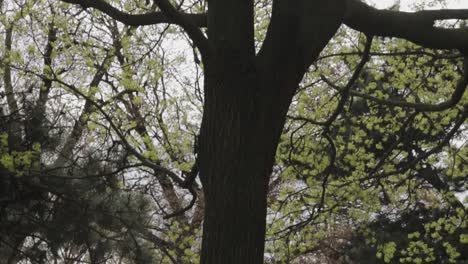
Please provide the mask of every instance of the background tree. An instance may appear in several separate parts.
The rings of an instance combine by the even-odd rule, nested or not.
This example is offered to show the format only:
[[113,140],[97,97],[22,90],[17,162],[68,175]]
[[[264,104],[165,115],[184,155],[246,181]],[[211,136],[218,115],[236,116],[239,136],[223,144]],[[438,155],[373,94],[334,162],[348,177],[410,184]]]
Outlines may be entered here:
[[[171,231],[179,221],[164,227],[151,214],[165,215],[179,210],[184,206],[170,181],[145,167],[141,169],[142,163],[130,159],[122,141],[110,128],[118,126],[124,134],[139,132],[133,142],[150,159],[158,160],[157,155],[168,155],[183,168],[192,151],[181,151],[187,144],[184,138],[172,143],[175,137],[167,138],[167,134],[182,130],[185,126],[167,127],[162,118],[163,114],[186,125],[187,130],[193,129],[187,119],[188,111],[180,112],[179,106],[170,104],[176,95],[169,95],[154,82],[154,94],[148,94],[152,101],[142,106],[142,97],[138,96],[139,82],[157,80],[161,78],[155,69],[160,63],[180,59],[172,55],[156,53],[149,58],[146,53],[159,50],[162,43],[157,39],[148,46],[139,40],[142,50],[129,50],[127,46],[141,34],[129,28],[117,27],[116,23],[101,16],[89,19],[78,11],[71,11],[65,6],[46,1],[8,2],[2,5],[2,17],[6,31],[2,51],[2,71],[4,92],[2,96],[2,143],[1,148],[2,204],[1,218],[2,242],[2,259],[11,264],[25,259],[34,263],[58,261],[69,262],[84,260],[97,263],[120,256],[130,261],[145,263],[169,256],[176,263],[179,256],[185,256],[184,249],[176,239],[170,243],[160,237],[179,236],[178,231]],[[162,147],[156,152],[145,131],[146,126],[139,110],[141,106],[159,117],[151,122],[152,128],[163,127],[166,132],[156,135]],[[198,208],[193,217],[180,218],[181,225],[194,225],[186,233],[194,234],[200,224],[201,216]],[[138,63],[152,69],[151,72],[132,73],[132,65]],[[76,20],[68,21],[69,11],[76,15]],[[104,27],[96,27],[94,20],[104,22]],[[169,249],[179,252],[168,255]],[[155,246],[159,251],[149,252]],[[106,38],[99,37],[108,34]]]
[[[454,193],[466,191],[466,64],[464,60],[467,35],[463,23],[435,21],[468,18],[467,10],[440,10],[409,13],[393,10],[378,10],[356,0],[302,1],[293,4],[282,1],[243,2],[227,0],[205,2],[131,1],[112,2],[79,0],[53,1],[2,1],[2,73],[3,77],[1,167],[3,192],[1,222],[2,234],[1,253],[8,262],[86,261],[93,263],[126,261],[136,263],[161,262],[184,263],[197,262],[202,221],[201,263],[287,263],[362,262],[363,253],[375,255],[373,262],[449,262],[466,260],[465,208]],[[398,226],[403,227],[399,236],[388,237]],[[417,43],[387,38],[398,37]]]

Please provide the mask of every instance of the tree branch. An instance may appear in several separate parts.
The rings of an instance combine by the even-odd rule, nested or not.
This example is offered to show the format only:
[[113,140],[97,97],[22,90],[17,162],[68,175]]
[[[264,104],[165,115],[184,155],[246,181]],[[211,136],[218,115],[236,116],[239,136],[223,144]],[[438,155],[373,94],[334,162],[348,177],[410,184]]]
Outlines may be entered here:
[[[274,0],[273,5],[272,18],[262,47],[257,56],[258,63],[264,66],[267,76],[278,76],[275,78],[283,78],[291,76],[294,78],[293,85],[297,85],[300,81],[310,65],[315,61],[320,53],[334,35],[340,24],[345,11],[341,0],[328,1],[318,4],[312,1],[302,0],[292,5],[289,1],[279,0]],[[279,79],[273,82],[278,83]],[[273,73],[277,70],[278,74]],[[292,52],[284,52],[286,50]]]
[[365,65],[370,58],[370,52],[373,40],[373,36],[366,36],[367,39],[364,50],[363,55],[360,62],[355,69],[353,74],[350,79],[347,83],[345,87],[340,87],[331,82],[324,76],[321,77],[326,83],[339,91],[341,95],[338,105],[328,119],[324,121],[318,121],[309,119],[309,118],[297,116],[292,116],[288,115],[287,117],[293,120],[305,121],[311,124],[316,125],[324,126],[324,134],[327,134],[329,129],[331,125],[336,119],[343,110],[347,101],[352,93],[352,88],[359,77]]
[[[58,155],[51,168],[56,169],[60,169],[64,167],[71,159],[73,154],[73,150],[81,137],[84,130],[88,121],[86,117],[89,114],[93,111],[93,106],[90,100],[86,100],[85,104],[77,120],[74,124],[72,129],[70,133],[64,142],[65,142],[58,154]],[[98,87],[104,75],[108,69],[107,65],[113,60],[114,56],[108,55],[101,63],[96,72],[92,80],[88,86],[92,89],[92,87]]]
[[366,36],[367,40],[366,41],[364,52],[361,60],[347,84],[341,91],[341,98],[337,107],[333,113],[329,118],[329,119],[324,122],[325,127],[325,131],[327,131],[332,123],[333,123],[338,116],[343,110],[346,103],[349,98],[351,88],[352,88],[359,77],[365,65],[368,61],[370,57],[369,54],[372,46],[373,36]]
[[18,149],[22,139],[21,137],[22,131],[21,125],[19,121],[19,110],[18,103],[15,98],[15,94],[13,85],[12,80],[12,70],[11,59],[12,45],[13,31],[14,25],[11,25],[6,28],[4,44],[5,46],[4,58],[0,58],[0,62],[2,62],[3,72],[3,76],[4,88],[7,100],[8,108],[8,112],[11,117],[11,124],[9,128],[8,134],[8,138],[9,146],[13,151]]
[[[118,126],[113,122],[109,114],[97,103],[86,95],[73,85],[65,82],[54,76],[54,81],[66,87],[71,90],[75,93],[91,103],[104,117],[107,121],[112,129],[117,135],[130,154],[134,155],[144,165],[148,167],[157,172],[159,172],[169,177],[175,182],[181,186],[185,185],[184,184],[184,180],[180,178],[177,174],[166,168],[155,163],[137,151],[128,141],[125,136],[120,130]],[[42,77],[43,76],[33,73],[34,74]]]
[[351,95],[359,97],[381,104],[395,107],[412,108],[419,112],[439,112],[444,111],[453,107],[457,105],[462,99],[467,87],[468,83],[468,57],[465,57],[464,62],[464,71],[463,75],[458,82],[455,89],[450,98],[446,101],[436,104],[432,104],[416,103],[408,102],[404,100],[395,100],[381,99],[355,90],[350,90]]
[[417,157],[413,159],[408,161],[404,166],[395,170],[384,173],[378,174],[372,174],[366,179],[377,178],[381,178],[388,177],[393,175],[402,174],[406,172],[410,169],[415,167],[418,163],[441,151],[444,147],[448,145],[455,135],[466,121],[468,117],[468,105],[464,105],[463,111],[460,111],[458,120],[454,124],[452,128],[438,144],[429,150],[421,154]]
[[[102,0],[61,0],[64,2],[81,5],[83,8],[87,8],[91,7],[97,9],[113,18],[114,19],[123,23],[127,25],[134,26],[139,26],[159,24],[161,23],[178,24],[173,17],[168,16],[162,12],[152,12],[144,14],[129,14],[118,9],[114,7],[108,3]],[[179,16],[183,17],[183,19],[192,21],[190,22],[198,27],[207,27],[207,18],[206,14],[195,14],[179,13]]]
[[154,0],[157,5],[164,13],[169,18],[176,24],[182,27],[189,36],[193,41],[196,47],[200,50],[202,57],[206,62],[206,58],[211,52],[212,54],[213,49],[212,45],[202,32],[192,20],[188,17],[174,8],[171,3],[167,0]]
[[437,49],[457,49],[468,53],[468,28],[451,29],[435,27],[433,23],[437,20],[452,19],[468,19],[468,10],[430,10],[414,12],[415,13],[386,10],[379,10],[357,0],[346,0],[346,13],[344,19],[344,23],[351,28],[365,33],[370,35],[403,38],[425,47]]

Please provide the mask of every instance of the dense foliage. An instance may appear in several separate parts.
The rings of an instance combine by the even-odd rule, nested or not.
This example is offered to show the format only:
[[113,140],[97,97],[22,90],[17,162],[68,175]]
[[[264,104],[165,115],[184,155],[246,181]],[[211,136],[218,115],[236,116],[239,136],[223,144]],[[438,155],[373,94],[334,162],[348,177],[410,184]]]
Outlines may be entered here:
[[[0,170],[0,259],[8,263],[198,263],[204,204],[201,184],[196,178],[197,141],[203,108],[203,66],[189,38],[175,26],[153,25],[142,27],[125,26],[98,11],[51,0],[0,0]],[[265,263],[468,263],[468,240],[466,206],[458,195],[467,192],[468,158],[467,135],[468,98],[465,89],[468,82],[468,65],[458,51],[430,50],[402,40],[366,36],[343,26],[305,76],[290,108],[287,123],[283,131],[269,188]],[[256,35],[259,45],[264,36],[271,9],[269,1],[258,0],[256,4]],[[134,13],[142,13],[157,8],[148,1],[111,1],[119,9]],[[179,4],[183,10],[196,12],[207,10],[204,1],[186,1]],[[465,27],[463,21],[440,22],[446,27]]]

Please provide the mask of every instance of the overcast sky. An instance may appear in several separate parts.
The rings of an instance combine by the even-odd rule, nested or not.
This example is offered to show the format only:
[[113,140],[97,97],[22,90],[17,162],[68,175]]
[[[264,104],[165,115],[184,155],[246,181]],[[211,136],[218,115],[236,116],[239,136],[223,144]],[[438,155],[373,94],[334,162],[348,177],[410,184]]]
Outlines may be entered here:
[[[464,9],[468,9],[468,0],[447,0],[448,6],[448,8]],[[369,2],[371,2],[375,3],[377,7],[382,8],[386,8],[391,6],[397,1],[393,0],[372,0]],[[420,3],[423,1],[419,0],[401,0],[401,10],[411,10],[410,6],[414,5],[416,3]]]

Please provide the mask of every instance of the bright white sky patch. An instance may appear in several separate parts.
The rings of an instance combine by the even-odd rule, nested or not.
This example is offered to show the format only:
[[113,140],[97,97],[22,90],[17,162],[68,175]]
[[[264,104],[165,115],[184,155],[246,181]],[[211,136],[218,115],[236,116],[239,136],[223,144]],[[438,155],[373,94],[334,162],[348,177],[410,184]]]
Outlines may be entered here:
[[[420,0],[400,0],[402,1],[394,0],[371,0],[367,2],[369,2],[374,3],[376,7],[381,8],[387,8],[393,6],[396,2],[400,2],[402,11],[408,11],[413,10],[412,6],[415,6],[413,5],[423,2]],[[468,1],[466,0],[448,0],[447,3],[447,8],[460,9],[468,9]],[[442,6],[438,5],[430,9],[442,8],[440,7]]]

